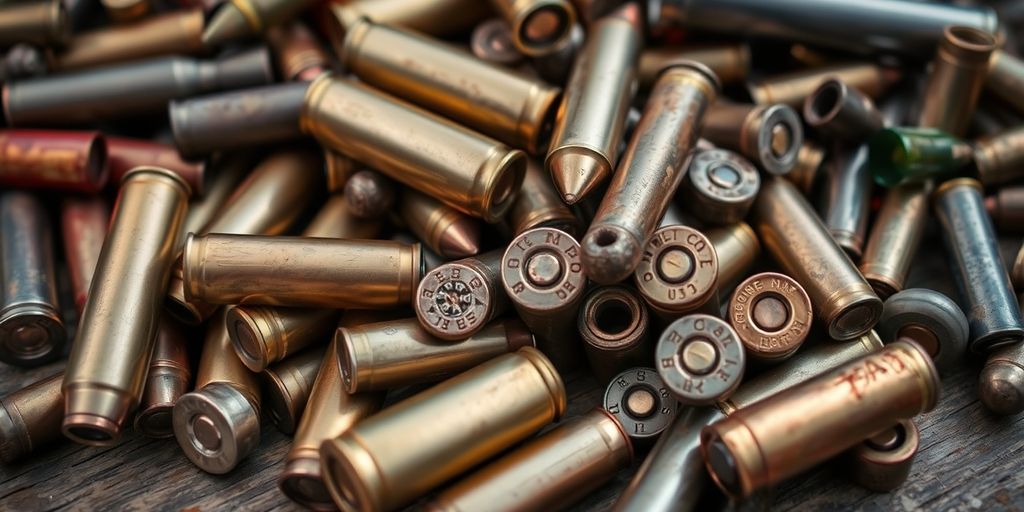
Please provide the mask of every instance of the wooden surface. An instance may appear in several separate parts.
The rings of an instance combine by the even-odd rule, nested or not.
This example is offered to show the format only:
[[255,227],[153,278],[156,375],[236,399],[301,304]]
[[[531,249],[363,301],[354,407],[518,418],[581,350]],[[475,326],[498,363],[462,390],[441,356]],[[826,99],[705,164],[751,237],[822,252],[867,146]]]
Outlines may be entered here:
[[[67,509],[108,510],[302,510],[279,493],[275,483],[290,440],[265,421],[259,448],[227,476],[208,475],[188,462],[173,439],[152,440],[130,433],[116,446],[104,448],[85,447],[66,442],[40,451],[21,463],[0,468],[0,510],[44,510]],[[776,509],[827,510],[851,507],[868,510],[1024,510],[1024,472],[1020,471],[1024,454],[1024,415],[1013,418],[997,418],[987,413],[976,397],[976,381],[981,361],[968,361],[963,368],[943,378],[943,394],[936,410],[917,419],[921,434],[921,449],[908,482],[890,494],[874,494],[850,485],[834,463],[789,481],[768,498],[738,508],[748,509]],[[948,269],[934,238],[922,253],[911,277],[910,286],[928,286],[952,294],[947,278]],[[570,416],[586,412],[600,403],[602,392],[591,377],[580,373],[566,378],[570,399]],[[0,394],[7,394],[27,384],[57,372],[63,365],[63,361],[35,370],[22,370],[0,365]],[[608,510],[640,461],[576,506],[576,510]],[[1012,256],[1021,242],[1010,240],[1004,246],[1006,255]],[[713,489],[708,504],[726,504]]]

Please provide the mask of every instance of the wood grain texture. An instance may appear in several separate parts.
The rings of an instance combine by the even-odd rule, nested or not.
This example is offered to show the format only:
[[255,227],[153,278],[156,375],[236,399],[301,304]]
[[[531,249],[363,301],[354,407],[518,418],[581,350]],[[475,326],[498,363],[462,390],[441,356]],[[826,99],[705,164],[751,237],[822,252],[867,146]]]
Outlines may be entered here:
[[[259,448],[228,475],[216,476],[202,472],[186,459],[173,439],[153,440],[130,433],[114,447],[100,448],[80,446],[67,442],[41,450],[20,463],[0,467],[0,510],[302,510],[283,496],[275,485],[290,440],[265,420]],[[855,487],[843,475],[840,463],[831,463],[791,480],[760,501],[741,505],[727,504],[712,488],[705,502],[736,509],[827,510],[854,508],[864,510],[1024,510],[1024,475],[1019,466],[1024,457],[1024,415],[1013,418],[998,418],[988,414],[976,397],[976,383],[981,361],[973,360],[943,379],[943,394],[936,410],[917,419],[921,434],[921,449],[908,482],[890,494],[876,494]],[[946,263],[933,229],[910,279],[910,286],[925,286],[952,294]],[[572,374],[565,379],[570,398],[569,416],[579,415],[599,405],[603,391],[589,374]],[[27,371],[0,365],[0,394],[5,395],[62,369],[63,361]],[[579,511],[608,510],[639,464],[639,460],[573,509]],[[1011,258],[1021,241],[1005,242],[1004,249]]]

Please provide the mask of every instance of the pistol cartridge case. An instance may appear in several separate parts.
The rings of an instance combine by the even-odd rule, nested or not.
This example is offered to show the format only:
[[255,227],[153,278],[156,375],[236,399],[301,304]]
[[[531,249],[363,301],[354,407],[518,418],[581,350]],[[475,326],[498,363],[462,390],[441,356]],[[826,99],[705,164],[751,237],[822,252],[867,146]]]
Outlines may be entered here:
[[139,402],[155,340],[163,296],[174,260],[176,243],[181,234],[190,191],[188,185],[177,174],[160,168],[140,167],[128,173],[121,185],[108,232],[102,248],[63,381],[65,408],[62,430],[66,436],[82,444],[107,445],[116,442],[129,415]]
[[67,42],[71,35],[71,23],[64,3],[60,0],[33,0],[17,2],[4,2],[0,8],[0,47],[6,47],[21,43],[26,43],[44,47],[59,46]]
[[644,49],[640,55],[638,63],[638,77],[640,88],[646,90],[653,86],[660,72],[664,69],[682,61],[695,61],[703,64],[713,71],[723,84],[730,84],[741,82],[747,78],[750,66],[750,46],[745,43],[728,43],[714,45],[690,47],[657,47]]
[[759,361],[778,362],[789,358],[800,348],[810,331],[813,313],[813,307],[804,289],[792,278],[782,274],[767,272],[751,276],[737,286],[728,304],[728,319],[750,358]]
[[745,222],[738,222],[729,226],[725,226],[712,229],[706,232],[706,236],[714,248],[718,261],[718,275],[717,286],[721,294],[729,293],[745,276],[761,253],[761,244],[754,230]]
[[544,227],[558,229],[574,237],[578,235],[580,224],[579,220],[565,203],[555,188],[548,173],[544,172],[541,164],[531,158],[527,164],[527,168],[519,194],[508,213],[507,220],[514,235],[518,236],[531,229]]
[[302,21],[295,21],[282,26],[271,27],[267,33],[267,39],[275,54],[277,66],[283,80],[309,82],[330,69],[332,65],[330,58],[310,29]]
[[869,141],[869,164],[876,183],[884,187],[892,187],[906,182],[923,181],[933,178],[950,178],[973,159],[973,150],[969,145],[940,130],[929,128],[888,128],[876,133]]
[[884,299],[903,289],[914,256],[921,241],[928,217],[930,183],[910,183],[892,188],[886,191],[881,208],[866,244],[859,269],[878,295]]
[[43,130],[0,130],[0,183],[6,187],[55,189],[92,194],[100,192],[107,183],[109,172],[106,141],[99,132],[57,131]]
[[764,105],[750,105],[719,101],[708,109],[701,134],[713,144],[736,151],[748,158],[769,174],[780,175],[790,172],[796,163],[798,153],[802,145],[804,137],[802,124],[799,116],[794,109],[782,104]]
[[494,223],[504,215],[513,202],[523,179],[526,165],[524,153],[356,82],[323,75],[311,84],[307,93],[301,116],[301,126],[305,132],[314,136],[323,144],[357,160],[410,187],[432,196],[465,213]]
[[308,7],[314,4],[314,0],[228,0],[218,4],[213,10],[202,34],[203,45],[214,47],[230,42],[265,33],[270,26],[287,23],[295,18]]
[[919,432],[913,421],[906,419],[900,421],[894,426],[868,438],[846,453],[845,458],[851,478],[858,485],[866,489],[877,492],[888,492],[897,488],[907,480],[920,443]]
[[267,369],[271,364],[284,360],[308,346],[326,340],[337,324],[338,312],[328,309],[282,308],[251,305],[239,305],[227,308],[226,325],[234,348],[239,358],[249,370],[258,373]]
[[655,358],[658,374],[672,393],[682,402],[689,405],[707,405],[723,399],[733,393],[741,381],[746,367],[746,357],[744,347],[734,329],[726,322],[713,316],[704,314],[692,314],[680,318],[671,323],[660,337],[655,350]]
[[61,204],[61,224],[64,250],[77,312],[80,318],[83,311],[92,279],[110,220],[110,210],[105,200],[99,196],[83,198],[68,196]]
[[139,409],[136,413],[133,428],[149,438],[173,438],[172,413],[175,401],[190,390],[192,375],[186,341],[180,327],[170,320],[165,318],[159,323],[153,353],[150,359],[145,385]]
[[973,160],[979,180],[987,187],[1002,185],[1009,182],[1017,181],[1024,176],[1024,132],[1024,128],[1014,128],[989,138],[973,143]]
[[572,28],[576,21],[576,10],[568,0],[491,0],[490,2],[495,9],[509,25],[513,43],[520,52],[529,57],[541,57],[564,45],[571,36]]
[[646,306],[633,290],[622,286],[613,285],[593,288],[588,294],[579,310],[578,327],[589,365],[599,383],[609,382],[615,375],[629,368],[641,366],[650,362],[654,351],[653,341],[649,337],[649,316]]
[[867,235],[867,227],[872,189],[871,176],[873,168],[869,163],[869,151],[867,143],[853,146],[835,142],[834,149],[827,171],[824,175],[818,203],[822,221],[837,244],[845,251],[852,261],[859,261],[863,253],[864,241]]
[[[973,27],[954,22],[944,29],[922,97],[924,99],[918,119],[918,126],[940,129],[957,137],[964,136],[988,74],[990,58],[997,46],[995,30],[984,30],[990,27]],[[959,98],[949,102],[948,98]]]
[[1005,416],[1018,414],[1024,410],[1024,343],[1018,342],[998,348],[989,354],[981,373],[978,386],[980,399],[987,409],[995,414]]
[[803,101],[802,113],[806,123],[827,138],[840,141],[855,141],[864,139],[883,128],[884,121],[882,113],[877,109],[872,99],[855,88],[836,78],[828,78],[819,85],[817,89]]
[[672,423],[680,406],[654,368],[630,368],[613,377],[606,387],[602,407],[616,419],[633,445],[640,447],[649,447]]
[[647,243],[640,263],[633,275],[639,293],[653,310],[665,319],[674,319],[691,312],[707,312],[716,316],[719,312],[718,279],[719,263],[715,248],[705,235],[696,229],[680,225],[671,225],[656,230]]
[[889,297],[885,302],[882,315],[876,328],[882,340],[911,339],[919,344],[932,358],[940,372],[949,371],[963,364],[966,353],[969,333],[968,320],[958,305],[951,299],[936,291],[922,288],[904,290]]
[[897,341],[872,354],[862,357],[780,393],[755,405],[742,409],[703,429],[701,444],[707,467],[717,485],[730,496],[747,497],[757,490],[774,485],[836,455],[896,422],[933,409],[937,403],[940,387],[937,371],[926,353],[912,341]]
[[485,325],[506,311],[510,304],[502,283],[502,251],[496,250],[475,257],[471,257],[444,264],[423,276],[417,287],[413,307],[423,327],[432,335],[444,340],[454,341],[466,338],[476,333]]
[[782,104],[797,108],[828,78],[833,77],[856,89],[863,94],[876,99],[882,96],[900,77],[900,71],[884,68],[874,64],[854,62],[792,72],[749,83],[748,91],[754,103],[759,105]]
[[400,215],[413,235],[433,251],[446,258],[451,259],[465,258],[477,254],[480,249],[480,221],[461,212],[431,197],[411,189],[406,189],[398,206]]
[[152,165],[170,170],[180,175],[191,187],[195,196],[204,196],[206,187],[206,165],[201,162],[197,163],[184,161],[174,147],[145,140],[116,137],[107,137],[106,141],[111,183],[117,184],[121,182],[125,174],[130,170],[141,165]]
[[725,225],[742,221],[746,216],[760,188],[760,175],[755,167],[743,157],[731,151],[719,149],[697,151],[690,162],[682,188],[683,197],[693,215],[708,225]]
[[30,454],[38,448],[52,443],[62,438],[61,433],[61,424],[64,400],[61,392],[62,372],[27,386],[0,399],[0,462],[7,464],[14,462]]
[[275,364],[262,372],[263,390],[262,395],[265,407],[273,422],[282,433],[293,434],[306,408],[311,391],[325,353],[324,346],[311,348]]

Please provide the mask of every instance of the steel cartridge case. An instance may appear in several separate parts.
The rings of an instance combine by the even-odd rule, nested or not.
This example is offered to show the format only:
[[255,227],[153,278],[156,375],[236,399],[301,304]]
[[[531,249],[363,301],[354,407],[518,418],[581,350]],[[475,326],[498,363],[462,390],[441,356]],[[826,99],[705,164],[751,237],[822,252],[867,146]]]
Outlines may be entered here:
[[584,296],[586,281],[581,261],[579,244],[568,234],[552,228],[537,228],[521,234],[508,245],[501,262],[501,278],[504,290],[522,319],[537,338],[537,346],[561,371],[573,367],[580,359],[580,348],[576,323],[577,313]]
[[750,358],[759,361],[778,362],[789,358],[800,348],[810,331],[813,312],[811,301],[801,286],[793,279],[782,274],[767,272],[751,276],[738,285],[728,304],[728,319]]
[[866,244],[859,268],[865,278],[879,296],[884,299],[903,289],[914,256],[921,240],[927,223],[928,215],[930,185],[925,183],[911,183],[892,188],[886,191],[881,208]]
[[734,288],[746,276],[748,271],[761,253],[761,244],[754,230],[746,222],[739,222],[732,225],[712,229],[706,232],[706,236],[714,248],[718,261],[718,275],[717,286],[720,293],[726,293]]
[[[629,466],[633,457],[633,448],[621,425],[606,411],[599,409],[568,421],[551,431],[483,467],[441,493],[424,506],[425,511],[467,512],[479,510],[500,511],[535,510],[561,510],[576,502],[614,477],[619,470]],[[546,478],[538,479],[537,474],[543,474]]]
[[862,335],[874,326],[882,312],[882,303],[869,284],[834,240],[810,206],[793,184],[780,178],[765,179],[752,211],[752,223],[762,242],[782,268],[804,288],[816,308],[816,316],[824,322],[831,337],[838,340],[848,340]]
[[153,353],[150,359],[146,381],[139,409],[135,414],[134,429],[148,437],[157,438],[168,438],[174,435],[172,424],[172,410],[177,399],[190,390],[192,374],[186,340],[180,326],[165,318],[159,324]]
[[599,383],[609,382],[612,377],[629,368],[650,364],[654,349],[649,333],[649,314],[643,302],[634,291],[623,286],[605,286],[592,289],[585,298],[579,312],[577,324],[590,367]]
[[913,342],[897,341],[873,354],[862,357],[780,393],[771,398],[736,412],[724,419],[704,428],[701,444],[707,467],[717,485],[730,496],[747,497],[757,490],[772,486],[834,456],[893,424],[934,409],[941,389],[938,375],[928,355]]
[[581,240],[583,264],[589,278],[601,284],[610,284],[622,281],[641,265],[645,245],[654,233],[660,219],[686,171],[685,160],[697,141],[705,111],[718,94],[719,85],[715,76],[703,65],[691,63],[678,65],[664,71],[649,98],[643,114],[587,233]]
[[788,173],[796,163],[798,153],[803,142],[803,127],[798,114],[794,109],[782,104],[766,105],[750,105],[719,101],[708,109],[701,134],[713,144],[736,151],[748,158],[767,173],[776,175]]
[[[324,442],[321,448],[321,463],[324,480],[335,503],[342,509],[395,511],[419,496],[497,454],[562,416],[566,408],[565,388],[557,372],[547,359],[536,349],[525,347],[516,352],[493,359],[401,402],[362,422],[338,437]],[[429,429],[418,428],[426,423],[434,426]]]
[[673,319],[688,313],[701,311],[716,315],[719,311],[718,280],[719,263],[715,248],[704,234],[692,228],[681,225],[670,225],[656,230],[646,245],[639,265],[633,275],[635,283],[640,294],[651,308],[664,318]]
[[997,135],[974,143],[973,148],[973,160],[979,180],[987,187],[997,186],[1024,178],[1024,128],[1013,128]]
[[72,196],[64,199],[61,209],[61,225],[65,254],[76,310],[80,316],[83,311],[92,279],[107,230],[110,218],[110,210],[104,198],[98,196],[82,198]]
[[517,236],[531,229],[544,227],[558,229],[572,236],[578,236],[580,225],[579,220],[561,198],[548,175],[537,161],[530,158],[519,195],[508,212],[507,220],[512,232]]
[[676,399],[654,369],[645,367],[628,369],[613,377],[606,386],[603,401],[603,408],[615,418],[636,447],[648,448],[672,423],[680,406]]
[[703,64],[713,71],[723,84],[730,84],[741,82],[747,78],[750,66],[750,46],[744,43],[730,43],[705,46],[687,47],[657,47],[644,49],[640,55],[638,63],[638,77],[640,88],[646,90],[652,86],[663,69],[682,61],[695,61]]
[[79,124],[126,117],[158,111],[171,100],[219,90],[256,86],[268,83],[274,78],[268,50],[260,48],[212,61],[200,61],[183,57],[159,57],[136,62],[41,77],[8,83],[3,86],[2,97],[5,119],[10,126],[42,126]]
[[270,26],[290,22],[315,2],[311,0],[228,0],[218,4],[213,9],[204,29],[202,40],[205,45],[214,47],[265,33]]
[[528,57],[541,57],[564,45],[571,36],[572,27],[576,21],[576,10],[568,0],[491,0],[490,2],[498,13],[505,19],[510,28],[513,43],[518,50]]
[[399,214],[411,232],[431,250],[446,258],[453,259],[469,257],[478,253],[480,249],[480,221],[461,212],[431,197],[410,189],[402,191],[402,199],[398,205]]
[[321,143],[361,162],[410,187],[432,196],[465,213],[495,222],[506,212],[513,202],[523,179],[526,165],[524,153],[353,81],[334,78],[325,74],[309,86],[302,112],[301,124],[304,131],[319,139]]
[[432,335],[444,340],[454,341],[467,338],[478,332],[485,325],[508,309],[510,301],[502,285],[502,251],[496,250],[475,257],[471,257],[444,264],[423,276],[417,287],[413,307],[423,327]]
[[876,329],[883,340],[910,339],[918,343],[932,358],[940,372],[950,371],[963,365],[966,354],[969,332],[968,321],[962,310],[953,300],[934,290],[919,288],[904,290],[888,298],[885,302],[882,316]]
[[122,184],[95,272],[64,377],[65,412],[62,427],[63,433],[74,441],[85,444],[108,445],[116,442],[129,415],[139,402],[155,340],[163,298],[175,256],[174,250],[182,229],[190,191],[188,184],[171,171],[141,166],[127,174]]
[[273,365],[260,374],[263,382],[262,396],[265,409],[273,422],[282,433],[293,434],[306,408],[308,399],[325,353],[324,346],[311,348]]
[[107,155],[110,171],[110,181],[118,185],[129,170],[142,165],[151,165],[170,170],[180,175],[190,186],[196,196],[204,195],[206,187],[206,165],[202,162],[188,162],[183,160],[176,149],[170,146],[145,140],[116,137],[106,137]]
[[900,421],[894,426],[871,436],[846,453],[844,457],[850,477],[859,486],[875,492],[888,492],[897,488],[907,480],[915,457],[918,451],[920,440],[918,429],[910,419]]
[[761,105],[784,104],[797,109],[826,79],[835,78],[856,89],[863,94],[876,99],[883,95],[900,77],[899,71],[868,63],[853,62],[803,70],[775,76],[748,84],[748,91],[754,103]]
[[234,348],[238,356],[248,369],[256,373],[264,371],[272,364],[290,357],[306,347],[326,340],[337,324],[338,312],[328,309],[282,308],[252,305],[239,305],[228,308],[226,314],[226,325]]
[[0,361],[8,364],[28,367],[41,365],[62,356],[67,342],[67,336],[58,299],[52,226],[42,201],[26,191],[9,190],[0,194],[0,281],[4,285],[0,294]]
[[859,261],[863,253],[870,211],[869,206],[872,190],[872,174],[873,166],[869,165],[869,150],[866,144],[851,146],[835,142],[831,158],[824,176],[818,203],[822,221],[837,244],[845,251],[852,261]]
[[859,141],[882,129],[884,122],[882,114],[875,106],[871,98],[842,81],[834,78],[828,78],[804,101],[802,111],[805,122],[823,136],[833,140],[846,141]]
[[945,182],[936,189],[933,199],[935,212],[940,222],[950,261],[953,280],[956,285],[960,307],[967,315],[970,332],[969,349],[975,353],[985,353],[996,347],[1024,340],[1024,320],[998,248],[998,240],[984,207],[981,184],[971,178],[961,178]]
[[519,320],[500,320],[493,322],[469,338],[455,342],[437,339],[429,333],[413,318],[339,328],[335,337],[336,341],[337,358],[346,390],[350,394],[379,390],[388,390],[410,385],[440,381],[500,355],[515,351],[525,346],[534,346],[534,340],[529,330]]
[[61,427],[64,400],[61,392],[62,372],[27,386],[0,399],[0,462],[7,464],[17,461],[39,448],[61,439]]
[[67,191],[95,194],[102,190],[108,181],[109,172],[106,141],[100,132],[55,131],[43,130],[0,130],[0,183],[6,187],[58,189]]
[[512,146],[538,155],[545,148],[560,92],[559,88],[476,58],[463,51],[452,48],[440,41],[408,31],[364,20],[349,28],[340,58],[344,68],[368,84],[449,118]]
[[[990,57],[997,45],[994,27],[970,26],[959,20],[944,28],[922,98],[923,102],[918,119],[919,126],[939,129],[958,137],[964,136],[987,77]],[[949,102],[948,98],[959,98]]]
[[746,216],[760,188],[760,173],[749,161],[737,154],[727,150],[712,149],[697,151],[690,161],[682,187],[683,200],[688,204],[690,213],[708,225],[725,225],[742,221]]
[[604,17],[593,26],[580,53],[574,62],[555,121],[554,128],[544,165],[566,203],[574,204],[602,184],[615,168],[631,102],[636,92],[636,61],[642,46],[640,11],[636,4],[629,4]]
[[32,0],[16,2],[4,2],[0,8],[0,47],[6,47],[21,43],[27,43],[44,47],[59,46],[67,42],[71,35],[71,23],[64,3],[60,0]]

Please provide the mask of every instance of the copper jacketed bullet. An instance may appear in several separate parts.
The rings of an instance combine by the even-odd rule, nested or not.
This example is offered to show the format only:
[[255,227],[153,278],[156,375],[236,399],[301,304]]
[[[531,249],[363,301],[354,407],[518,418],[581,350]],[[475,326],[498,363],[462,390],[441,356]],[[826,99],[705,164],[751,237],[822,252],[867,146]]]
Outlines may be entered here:
[[526,346],[534,346],[534,340],[529,330],[519,320],[497,320],[467,339],[455,342],[437,339],[429,333],[414,318],[339,328],[336,335],[337,358],[346,390],[350,393],[360,393],[378,390],[394,389],[409,385],[440,381],[493,358]]
[[81,315],[88,295],[89,289],[110,220],[110,210],[105,199],[99,196],[91,197],[66,197],[62,203],[61,212],[61,225],[65,255],[65,261],[67,265],[75,303],[76,311]]
[[974,144],[973,160],[979,180],[987,187],[1002,185],[1006,183],[1018,180],[1024,176],[1024,128],[1018,127],[979,141]]
[[751,105],[719,101],[709,108],[705,120],[702,135],[715,145],[736,151],[748,158],[766,172],[777,175],[789,173],[796,163],[797,156],[804,139],[803,128],[799,115],[794,109],[782,104],[765,105]]
[[272,25],[289,22],[314,3],[312,0],[228,0],[220,3],[212,12],[205,26],[202,36],[203,44],[212,47],[262,34]]
[[534,228],[547,227],[561,230],[572,236],[577,236],[581,223],[562,199],[551,181],[551,177],[543,169],[539,162],[530,158],[519,194],[508,213],[507,220],[512,231],[516,236]]
[[58,46],[67,42],[71,35],[71,25],[67,10],[61,0],[31,0],[19,2],[5,2],[0,7],[0,47],[7,47],[19,43],[29,43],[44,47],[53,46]]
[[174,260],[176,243],[181,234],[190,191],[188,185],[175,173],[160,168],[140,167],[128,173],[121,186],[108,233],[101,252],[66,370],[63,387],[65,409],[62,431],[74,441],[85,444],[108,445],[117,441],[129,414],[139,403],[156,335],[163,297]]
[[920,437],[916,425],[910,419],[903,419],[893,426],[871,436],[847,452],[844,456],[846,470],[854,482],[861,487],[877,492],[888,492],[894,490],[907,481],[915,457],[919,449]]
[[249,371],[236,356],[224,324],[224,317],[222,309],[209,323],[196,376],[195,390],[180,397],[173,407],[172,421],[175,438],[187,458],[198,467],[209,473],[222,474],[229,472],[259,444],[261,397],[257,375]]
[[1014,415],[1024,411],[1024,343],[1018,342],[1013,344],[998,348],[989,354],[981,373],[978,386],[980,399],[989,411],[999,415]]
[[950,371],[963,365],[966,354],[969,332],[968,321],[962,310],[953,300],[938,292],[930,289],[917,288],[904,290],[889,297],[885,302],[883,313],[876,328],[882,340],[910,339],[918,343],[932,358],[940,372]]
[[411,189],[407,189],[402,192],[402,198],[398,205],[398,211],[410,231],[430,249],[446,258],[453,259],[463,258],[477,254],[480,249],[480,220],[464,214],[431,197]]
[[950,260],[953,280],[957,287],[960,307],[967,314],[970,331],[969,347],[972,352],[983,353],[1001,345],[1019,342],[1024,336],[1024,321],[1017,298],[1014,293],[1000,253],[995,232],[984,208],[981,184],[967,177],[944,182],[935,192],[933,201],[936,215],[939,219]]
[[719,263],[715,248],[704,234],[690,227],[679,225],[671,225],[656,230],[647,243],[640,263],[633,275],[638,291],[650,307],[664,318],[673,319],[688,313],[699,311],[717,315],[719,311],[718,280]]
[[834,77],[872,98],[879,98],[901,77],[898,70],[884,68],[870,63],[849,63],[793,72],[750,83],[747,88],[754,103],[762,105],[783,104],[797,109],[827,78]]
[[611,175],[618,159],[618,146],[623,136],[629,106],[636,92],[636,61],[642,46],[641,13],[638,5],[629,3],[601,19],[592,29],[579,56],[575,60],[556,118],[550,146],[545,161],[545,166],[565,202],[571,205],[586,196]]
[[638,78],[641,89],[649,89],[655,82],[661,70],[681,61],[696,61],[705,65],[715,73],[723,84],[731,84],[745,80],[748,74],[750,65],[750,48],[745,42],[713,45],[689,47],[660,47],[644,49],[639,58],[638,65]]
[[583,299],[586,283],[581,261],[579,244],[567,233],[551,228],[538,228],[523,233],[510,242],[501,260],[501,278],[505,292],[515,307],[519,316],[536,336],[538,348],[547,355],[560,370],[573,367],[578,361],[581,354],[576,323],[577,312]]
[[461,50],[455,49],[440,41],[401,29],[364,20],[350,27],[340,57],[344,68],[366,83],[465,125],[514,147],[536,154],[544,149],[549,134],[551,121],[560,95],[559,88],[476,58]]
[[186,340],[180,326],[165,318],[160,322],[157,332],[154,350],[149,363],[149,369],[140,405],[134,420],[134,429],[148,437],[159,438],[173,437],[172,410],[177,399],[190,390],[192,374]]
[[898,421],[932,410],[937,403],[940,387],[938,376],[929,356],[913,342],[897,341],[873,354],[865,356],[789,389],[771,398],[733,413],[727,418],[705,428],[702,432],[702,449],[708,469],[717,485],[730,496],[746,497],[758,490],[773,486],[834,456]]
[[341,3],[331,3],[323,23],[337,55],[341,53],[341,48],[348,29],[364,17],[378,23],[406,28],[418,32],[438,36],[455,34],[469,28],[493,12],[488,2],[477,0],[354,0]]
[[706,236],[713,246],[718,260],[718,275],[717,286],[720,292],[724,294],[735,288],[736,284],[746,276],[748,271],[761,253],[761,244],[754,230],[746,222],[739,222],[732,225],[715,228],[706,232]]
[[[997,46],[996,37],[990,32],[967,26],[954,25],[945,28],[922,96],[923,102],[918,120],[919,126],[939,129],[959,137],[965,134],[987,76],[990,56]],[[958,101],[948,101],[949,98],[958,98]]]
[[[566,408],[566,396],[562,380],[550,362],[536,349],[525,347],[514,353],[500,356],[405,400],[362,422],[338,437],[324,442],[321,448],[321,462],[324,480],[335,503],[342,509],[387,511],[400,508],[430,490],[497,454],[562,416]],[[484,393],[488,398],[484,401],[478,400]],[[428,430],[419,427],[433,425]]]
[[734,329],[726,322],[713,316],[704,314],[692,314],[680,318],[671,323],[660,337],[655,350],[655,365],[659,375],[669,389],[682,403],[690,405],[707,405],[726,398],[733,393],[742,380],[746,365],[745,349]]
[[654,350],[653,343],[649,336],[649,314],[642,300],[633,290],[622,286],[605,286],[592,289],[585,298],[578,315],[578,328],[590,367],[599,382],[607,382],[618,373],[632,367],[639,367],[650,363]]
[[815,306],[816,316],[826,324],[830,336],[838,340],[848,340],[861,335],[873,327],[881,314],[883,304],[871,287],[833,238],[795,186],[781,178],[773,177],[763,181],[762,189],[752,211],[752,223],[762,242],[788,275],[794,278],[805,290]]
[[760,188],[760,175],[755,167],[743,157],[731,151],[719,149],[697,151],[691,160],[682,187],[682,194],[691,214],[709,225],[722,225],[731,224],[744,220]]
[[293,434],[306,408],[308,399],[325,353],[324,346],[310,348],[273,365],[260,374],[263,381],[263,391],[262,395],[264,407],[273,422],[282,433]]
[[226,315],[226,325],[235,350],[238,356],[248,369],[254,372],[261,372],[273,363],[283,360],[313,344],[327,340],[337,323],[338,312],[328,309],[282,308],[252,305],[239,305],[228,308]]
[[301,117],[302,129],[317,138],[323,144],[357,160],[410,187],[432,196],[465,213],[479,217],[489,222],[496,222],[511,206],[522,182],[526,167],[525,154],[489,138],[356,82],[324,75],[311,84],[306,97]]
[[346,183],[344,193],[350,212],[360,218],[371,219],[384,217],[391,211],[395,201],[395,185],[390,179],[372,170],[364,169],[353,174]]
[[828,78],[804,101],[802,110],[803,116],[808,125],[825,137],[832,140],[855,141],[864,139],[883,127],[883,118],[881,113],[875,106],[874,102],[868,96],[840,80],[835,78]]
[[477,25],[472,32],[470,39],[470,51],[479,59],[496,64],[511,66],[521,62],[525,56],[515,47],[508,24],[501,18],[492,18]]
[[31,384],[0,399],[0,463],[9,464],[30,454],[37,449],[61,439],[61,423],[63,415],[64,400],[61,390],[63,372]]
[[413,307],[419,320],[430,334],[441,339],[454,341],[467,338],[480,330],[486,324],[507,310],[510,302],[502,283],[502,251],[492,251],[484,254],[447,263],[426,274],[418,284]]
[[751,276],[738,285],[728,304],[728,320],[735,330],[749,357],[755,360],[777,362],[789,358],[798,350],[809,334],[813,312],[811,301],[799,283],[785,275],[768,272]]
[[[568,421],[542,436],[520,447],[478,470],[434,498],[423,507],[430,512],[470,512],[480,510],[511,512],[521,510],[561,510],[575,503],[613,478],[619,470],[628,466],[632,462],[633,448],[622,426],[608,412],[598,409]],[[545,478],[536,478],[541,473]]]
[[302,21],[296,21],[280,26],[271,27],[267,34],[268,41],[275,54],[278,69],[284,81],[311,81],[324,72],[328,71],[332,66],[330,58],[310,29]]
[[58,298],[52,226],[42,201],[26,191],[9,190],[0,194],[0,281],[4,285],[0,294],[0,361],[8,364],[28,367],[40,365],[62,356],[67,338]]
[[176,149],[168,145],[146,140],[115,137],[107,137],[106,142],[111,184],[120,184],[125,174],[130,170],[141,165],[151,165],[167,169],[177,173],[188,183],[196,196],[204,196],[206,185],[206,165],[201,162],[188,162],[183,160]]
[[672,423],[680,406],[677,400],[659,376],[655,368],[630,368],[613,377],[606,386],[603,401],[603,408],[611,414],[621,426],[634,445],[641,447],[649,447]]
[[930,185],[921,183],[912,183],[892,188],[886,191],[880,211],[875,221],[862,256],[859,269],[880,298],[886,298],[903,289],[914,255],[922,237],[928,218],[928,201]]
[[24,130],[0,130],[0,184],[8,187],[57,189],[75,192],[98,193],[106,185],[109,174],[106,140],[99,132]]
[[686,173],[685,160],[697,141],[705,111],[718,94],[719,85],[713,73],[701,64],[689,63],[675,66],[664,71],[651,93],[642,116],[586,235],[581,240],[584,267],[589,278],[604,285],[620,282],[636,270],[641,261],[646,243],[654,232],[663,213]]

